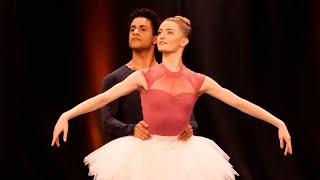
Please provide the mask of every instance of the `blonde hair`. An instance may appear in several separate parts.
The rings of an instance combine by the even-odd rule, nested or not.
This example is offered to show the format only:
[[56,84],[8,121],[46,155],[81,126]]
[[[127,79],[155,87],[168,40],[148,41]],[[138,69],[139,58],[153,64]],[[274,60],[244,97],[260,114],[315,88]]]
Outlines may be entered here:
[[188,38],[192,37],[191,36],[191,23],[189,19],[185,17],[177,15],[177,16],[167,18],[167,19],[164,20],[167,21],[171,21],[175,22],[182,28],[184,35]]

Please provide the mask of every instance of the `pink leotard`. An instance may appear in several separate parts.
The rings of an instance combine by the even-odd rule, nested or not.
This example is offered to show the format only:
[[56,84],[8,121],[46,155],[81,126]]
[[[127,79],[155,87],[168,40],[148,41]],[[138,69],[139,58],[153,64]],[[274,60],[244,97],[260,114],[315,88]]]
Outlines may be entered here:
[[204,74],[196,73],[187,68],[183,64],[178,72],[171,72],[162,64],[158,65],[141,71],[145,78],[148,88],[147,92],[141,93],[140,92],[143,117],[145,122],[149,124],[149,131],[153,134],[168,136],[174,136],[179,134],[184,131],[189,123],[193,108],[198,98],[198,93],[205,77]]

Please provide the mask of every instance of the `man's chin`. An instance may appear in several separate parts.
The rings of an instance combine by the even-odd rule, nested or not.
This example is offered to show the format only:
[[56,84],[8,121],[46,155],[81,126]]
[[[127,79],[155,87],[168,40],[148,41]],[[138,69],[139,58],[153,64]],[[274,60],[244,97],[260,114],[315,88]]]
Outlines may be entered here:
[[147,49],[140,46],[130,46],[131,49],[136,51],[140,51],[144,49]]
[[141,49],[142,48],[140,44],[129,44],[129,47],[132,49]]

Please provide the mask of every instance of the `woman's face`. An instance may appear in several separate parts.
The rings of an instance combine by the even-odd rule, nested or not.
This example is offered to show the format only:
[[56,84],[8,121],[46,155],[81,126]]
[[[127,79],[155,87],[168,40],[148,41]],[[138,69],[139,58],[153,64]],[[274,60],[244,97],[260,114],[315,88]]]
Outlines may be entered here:
[[185,46],[186,44],[183,42],[187,39],[183,33],[180,27],[176,22],[172,21],[164,21],[160,26],[158,31],[157,44],[158,50],[161,52],[175,52],[180,48]]

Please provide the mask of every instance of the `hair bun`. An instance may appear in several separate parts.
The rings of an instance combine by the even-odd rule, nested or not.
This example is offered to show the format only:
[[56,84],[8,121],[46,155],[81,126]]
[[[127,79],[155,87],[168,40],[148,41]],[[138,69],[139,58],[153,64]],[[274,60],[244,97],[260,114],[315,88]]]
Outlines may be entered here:
[[175,16],[175,18],[179,19],[181,21],[186,24],[186,25],[191,26],[191,23],[189,19],[182,16]]

